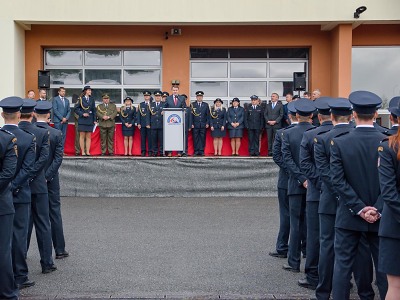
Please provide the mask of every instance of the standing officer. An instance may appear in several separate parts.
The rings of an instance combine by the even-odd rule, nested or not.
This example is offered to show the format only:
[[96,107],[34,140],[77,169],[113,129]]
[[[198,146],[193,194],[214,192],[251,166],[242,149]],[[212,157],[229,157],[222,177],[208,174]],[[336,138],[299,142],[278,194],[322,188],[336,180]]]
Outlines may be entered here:
[[65,240],[63,230],[62,217],[61,213],[60,192],[59,174],[58,171],[63,159],[63,152],[62,135],[61,131],[51,127],[48,123],[48,118],[50,117],[51,105],[46,102],[40,102],[35,108],[36,115],[37,119],[36,126],[48,130],[50,134],[49,139],[49,158],[46,163],[44,170],[47,183],[49,202],[49,216],[50,218],[53,246],[55,250],[56,259],[61,259],[69,256],[69,253],[65,249]]
[[306,215],[307,239],[306,243],[307,251],[307,255],[305,265],[305,270],[306,278],[298,280],[298,285],[307,288],[315,290],[317,286],[318,282],[319,242],[319,220],[318,209],[320,197],[321,181],[315,165],[314,154],[314,142],[316,135],[327,132],[332,129],[333,125],[330,116],[330,111],[329,102],[335,100],[327,97],[321,97],[314,101],[314,104],[318,112],[318,119],[321,126],[306,131],[303,135],[300,151],[300,170],[306,175],[308,183],[306,197]]
[[281,128],[281,121],[283,117],[283,106],[279,99],[279,95],[276,93],[272,93],[270,103],[267,104],[264,114],[266,131],[267,131],[268,145],[268,155],[271,156],[273,155],[272,151],[272,147],[275,135],[277,130]]
[[169,95],[169,93],[165,91],[163,92],[162,93],[162,97],[161,102],[165,103],[167,98]]
[[313,127],[310,123],[312,114],[315,109],[314,103],[306,99],[300,99],[294,102],[294,106],[297,112],[296,117],[299,123],[295,126],[284,131],[282,137],[282,152],[285,163],[289,172],[288,189],[290,217],[290,237],[288,253],[288,264],[283,265],[283,269],[297,273],[300,272],[301,248],[301,235],[306,225],[304,221],[306,201],[306,194],[308,183],[306,175],[300,169],[299,154],[302,137],[304,132]]
[[248,132],[248,140],[249,154],[252,156],[258,156],[260,155],[259,151],[260,133],[264,126],[264,113],[259,103],[258,96],[253,95],[250,97],[251,101],[251,105],[248,106],[245,112],[245,117],[244,122]]
[[101,142],[101,154],[102,156],[106,155],[108,148],[108,154],[113,157],[114,153],[114,145],[115,123],[115,118],[117,115],[117,109],[115,104],[110,102],[110,98],[108,94],[103,94],[102,99],[103,103],[98,105],[96,110],[96,114],[99,121],[100,132]]
[[153,148],[151,149],[152,153],[152,156],[156,157],[158,155],[163,156],[163,109],[164,103],[161,102],[161,98],[162,92],[157,90],[154,94],[156,100],[149,105],[149,112],[147,115],[147,122],[150,126],[151,134],[151,143]]
[[193,102],[192,105],[193,122],[192,126],[193,130],[193,135],[194,155],[204,156],[204,152],[206,139],[206,130],[209,126],[210,122],[210,116],[209,105],[203,102],[204,91],[196,91],[196,97],[197,101]]
[[[378,265],[379,238],[378,234],[380,214],[382,210],[383,203],[380,195],[379,176],[377,167],[378,163],[378,146],[385,136],[374,128],[373,121],[377,114],[377,107],[382,101],[378,96],[370,92],[362,91],[357,91],[350,94],[349,99],[353,106],[353,113],[357,127],[349,133],[334,138],[331,142],[331,178],[334,188],[339,195],[338,207],[335,225],[335,258],[333,280],[333,299],[349,299],[349,285],[352,268],[357,252],[361,237],[366,235],[376,269]],[[387,281],[385,275],[377,271],[376,280],[381,299],[385,299],[387,288]],[[363,272],[369,272],[368,266]]]
[[283,159],[281,148],[282,148],[282,139],[283,131],[291,128],[298,124],[296,117],[296,110],[294,107],[294,103],[288,103],[287,107],[288,109],[288,119],[290,120],[290,124],[287,128],[282,128],[277,131],[273,145],[273,160],[279,167],[278,181],[277,183],[278,193],[279,213],[280,223],[276,245],[276,250],[272,252],[268,255],[279,258],[287,258],[290,227],[289,200],[287,193],[288,191],[288,179],[289,173],[287,168]]
[[58,90],[58,96],[54,97],[52,102],[53,108],[53,116],[54,128],[61,130],[63,137],[63,145],[64,147],[67,131],[68,123],[69,117],[70,119],[71,110],[69,101],[65,96],[65,88],[61,86]]
[[54,271],[57,269],[53,263],[52,252],[52,243],[51,228],[49,216],[49,206],[48,193],[44,169],[49,157],[49,131],[46,129],[40,128],[32,124],[33,112],[36,102],[29,100],[25,100],[21,109],[21,116],[19,126],[22,129],[36,136],[36,155],[34,167],[30,179],[31,197],[32,203],[28,236],[27,247],[29,247],[33,225],[34,223],[41,261],[42,273],[46,274]]
[[136,124],[140,131],[141,137],[141,155],[142,157],[146,156],[146,142],[148,143],[147,147],[149,156],[151,155],[152,148],[151,141],[151,135],[150,126],[147,122],[147,114],[149,113],[149,109],[151,93],[150,91],[144,91],[143,93],[144,97],[144,101],[140,103],[138,107],[137,120],[137,124]]
[[11,247],[13,234],[13,220],[15,211],[13,205],[13,200],[10,181],[12,180],[16,170],[17,162],[17,152],[16,139],[14,135],[0,128],[0,299],[18,299],[18,290],[14,280],[12,260],[12,251]]
[[[14,224],[12,246],[13,268],[15,281],[19,289],[21,289],[33,286],[35,282],[29,280],[28,275],[28,267],[25,256],[26,255],[29,220],[31,205],[31,192],[28,181],[31,176],[35,161],[35,144],[36,140],[35,136],[26,132],[17,127],[20,116],[20,110],[23,104],[23,100],[18,97],[9,97],[0,101],[0,105],[3,109],[2,116],[5,122],[3,129],[8,131],[15,135],[18,145],[18,155],[16,171],[11,184],[15,212],[14,219]],[[42,102],[50,104],[49,102]]]

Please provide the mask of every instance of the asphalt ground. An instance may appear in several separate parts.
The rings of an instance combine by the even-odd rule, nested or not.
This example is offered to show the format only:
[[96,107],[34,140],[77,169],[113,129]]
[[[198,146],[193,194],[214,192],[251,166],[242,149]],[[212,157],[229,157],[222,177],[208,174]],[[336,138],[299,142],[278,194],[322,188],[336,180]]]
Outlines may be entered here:
[[62,198],[62,208],[67,249],[70,253],[70,257],[55,261],[58,270],[50,274],[41,274],[37,245],[34,235],[28,255],[28,262],[30,269],[30,279],[37,283],[34,287],[22,290],[21,294],[23,299],[133,298],[202,299],[309,299],[313,297],[314,292],[297,286],[297,280],[304,277],[304,260],[302,264],[302,272],[297,274],[282,270],[282,266],[288,260],[269,257],[268,252],[274,249],[279,222],[277,198]]

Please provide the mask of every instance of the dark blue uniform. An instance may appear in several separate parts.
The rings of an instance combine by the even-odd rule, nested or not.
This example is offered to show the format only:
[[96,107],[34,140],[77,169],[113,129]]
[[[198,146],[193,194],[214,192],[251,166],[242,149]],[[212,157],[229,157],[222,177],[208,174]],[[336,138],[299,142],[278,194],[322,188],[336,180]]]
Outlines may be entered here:
[[[133,106],[130,107],[126,106],[128,107],[123,107],[120,112],[120,117],[122,124],[122,132],[123,136],[132,136],[134,135],[136,119],[136,108]],[[132,126],[128,128],[125,124],[127,124],[125,123],[132,124]]]
[[137,125],[141,126],[140,130],[141,138],[141,152],[142,156],[146,156],[146,140],[148,144],[147,146],[149,155],[151,155],[152,148],[151,137],[151,132],[150,128],[147,128],[148,122],[148,118],[149,110],[148,106],[149,104],[144,101],[140,103],[138,107],[138,111],[136,115],[137,117]]
[[150,126],[151,134],[152,155],[155,156],[159,155],[163,155],[163,117],[162,113],[164,105],[164,102],[152,102],[150,105],[150,109],[147,114],[147,122]]
[[209,107],[208,103],[196,101],[192,103],[192,125],[193,131],[192,129],[193,136],[194,154],[203,156],[205,147],[206,137],[206,126],[208,127],[210,123],[210,114]]
[[262,106],[256,105],[249,105],[245,114],[244,122],[248,132],[249,154],[253,156],[259,156],[260,152],[259,151],[259,147],[260,133],[264,126],[264,112],[261,107]]
[[308,182],[306,197],[306,209],[307,243],[307,256],[305,266],[305,271],[307,280],[313,287],[317,287],[318,281],[319,244],[319,217],[318,212],[321,184],[320,178],[315,164],[314,155],[314,139],[317,134],[330,131],[333,126],[331,121],[326,121],[321,124],[321,126],[307,131],[303,134],[300,151],[300,170],[307,176]]
[[[227,115],[227,126],[229,130],[229,134],[230,138],[243,137],[244,121],[245,113],[244,108],[240,106],[236,107],[236,108],[232,106],[228,108]],[[232,126],[231,123],[239,123],[239,126],[235,127]]]
[[48,192],[44,169],[49,158],[49,131],[46,129],[40,128],[27,121],[21,121],[18,127],[36,136],[36,158],[30,182],[32,205],[32,211],[30,219],[30,226],[28,234],[28,249],[29,246],[33,224],[35,225],[36,234],[40,256],[41,258],[40,262],[42,267],[42,271],[46,271],[53,266],[52,251],[52,243],[51,228],[49,216],[49,205]]
[[393,125],[390,129],[387,130],[386,134],[388,135],[392,135],[397,134],[399,126],[400,125],[395,124],[397,125]]
[[17,285],[22,284],[28,281],[28,267],[25,256],[27,249],[27,243],[31,203],[31,192],[28,181],[31,177],[35,160],[35,147],[36,140],[35,136],[22,130],[16,125],[6,125],[2,128],[14,134],[17,139],[18,155],[17,165],[15,174],[11,184],[12,188],[14,206],[15,210],[12,248],[13,264],[14,277]]
[[[226,125],[227,121],[226,118],[226,109],[221,107],[219,108],[215,107],[211,109],[210,120],[210,127],[213,127],[214,130],[212,131],[211,132],[212,137],[225,137],[226,135]],[[224,126],[224,130],[220,129]]]
[[184,108],[185,114],[185,154],[188,154],[188,141],[189,131],[193,130],[192,129],[193,116],[191,112],[191,107],[186,107]]
[[[92,132],[94,127],[94,123],[96,120],[96,111],[95,102],[93,98],[91,97],[87,98],[83,95],[81,98],[82,101],[78,100],[75,105],[74,111],[78,116],[78,131],[81,132]],[[87,118],[82,115],[86,113],[90,115]]]
[[62,138],[62,133],[58,130],[53,128],[44,122],[37,122],[35,126],[48,130],[50,134],[49,138],[50,142],[49,153],[49,159],[48,159],[44,169],[47,183],[49,203],[49,212],[53,245],[56,255],[56,257],[65,252],[65,240],[63,231],[63,227],[61,211],[60,193],[59,170],[63,159]]
[[14,279],[12,261],[12,245],[14,209],[11,187],[10,183],[14,176],[17,164],[17,149],[15,136],[1,129],[0,132],[0,299],[18,299],[18,290]]

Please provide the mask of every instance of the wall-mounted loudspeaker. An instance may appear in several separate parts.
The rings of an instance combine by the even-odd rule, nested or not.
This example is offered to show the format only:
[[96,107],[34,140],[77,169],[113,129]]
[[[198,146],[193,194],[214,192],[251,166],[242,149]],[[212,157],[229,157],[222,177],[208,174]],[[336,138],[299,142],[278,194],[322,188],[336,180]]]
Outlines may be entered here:
[[39,88],[45,89],[49,89],[50,87],[50,71],[44,70],[39,70],[38,73],[38,88],[41,89]]
[[294,72],[293,75],[293,90],[298,91],[305,91],[306,87],[306,73],[304,72]]

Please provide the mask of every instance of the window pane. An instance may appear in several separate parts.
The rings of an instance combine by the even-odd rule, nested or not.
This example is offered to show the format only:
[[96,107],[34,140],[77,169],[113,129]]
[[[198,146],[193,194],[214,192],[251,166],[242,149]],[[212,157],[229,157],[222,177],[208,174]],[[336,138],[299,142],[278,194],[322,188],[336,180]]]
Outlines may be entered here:
[[161,64],[161,52],[159,51],[124,51],[124,65],[135,66],[145,66],[143,65],[152,66],[160,66]]
[[234,78],[263,78],[267,77],[267,63],[231,63],[231,77]]
[[305,72],[305,63],[270,63],[270,77],[275,78],[293,78],[293,72]]
[[90,65],[95,66],[102,65],[106,66],[115,65],[121,65],[121,51],[117,50],[87,50],[89,51],[85,51],[85,65]]
[[308,49],[306,48],[272,48],[268,50],[269,54],[269,58],[308,58]]
[[352,91],[361,90],[365,90],[373,92],[380,96],[384,102],[382,107],[387,107],[388,103],[392,97],[400,95],[400,83],[399,79],[400,61],[400,47],[368,47],[362,48],[356,47],[352,49]]
[[191,58],[228,58],[228,49],[215,49],[197,48],[192,48],[190,51]]
[[132,84],[139,85],[137,84],[148,85],[155,85],[153,84],[159,85],[161,80],[160,81],[161,71],[159,70],[125,70],[124,73],[124,84]]
[[192,62],[191,65],[191,77],[194,78],[202,78],[206,77],[219,78],[227,78],[228,74],[228,64],[226,63],[210,63]]
[[82,51],[74,51],[54,50],[47,50],[45,53],[45,64],[48,66],[60,65],[65,66],[75,66],[82,65]]
[[270,95],[273,93],[277,93],[280,97],[284,97],[287,93],[292,92],[293,92],[293,82],[291,81],[287,81],[283,82],[270,82],[269,85],[268,95]]
[[[135,104],[138,104],[144,100],[143,92],[145,89],[125,89],[124,91],[123,98],[127,97],[128,96],[132,98]],[[154,94],[154,92],[160,90],[158,89],[146,89],[147,90]],[[152,96],[153,98],[155,97],[153,96]]]
[[254,94],[260,96],[265,96],[266,94],[266,82],[230,82],[230,97],[249,97]]
[[233,58],[267,58],[267,49],[261,48],[247,48],[245,49],[230,49],[230,57]]
[[86,70],[85,73],[85,84],[90,84],[109,85],[116,85],[121,84],[121,70]]
[[191,85],[191,96],[195,98],[195,92],[200,90],[204,92],[205,93],[205,97],[226,97],[227,95],[227,86],[228,88],[227,82],[205,81],[207,82],[192,82]]
[[77,84],[82,85],[83,79],[82,81],[83,74],[82,70],[70,69],[62,69],[56,70],[51,69],[50,72],[50,76],[51,84],[58,85],[72,85]]

